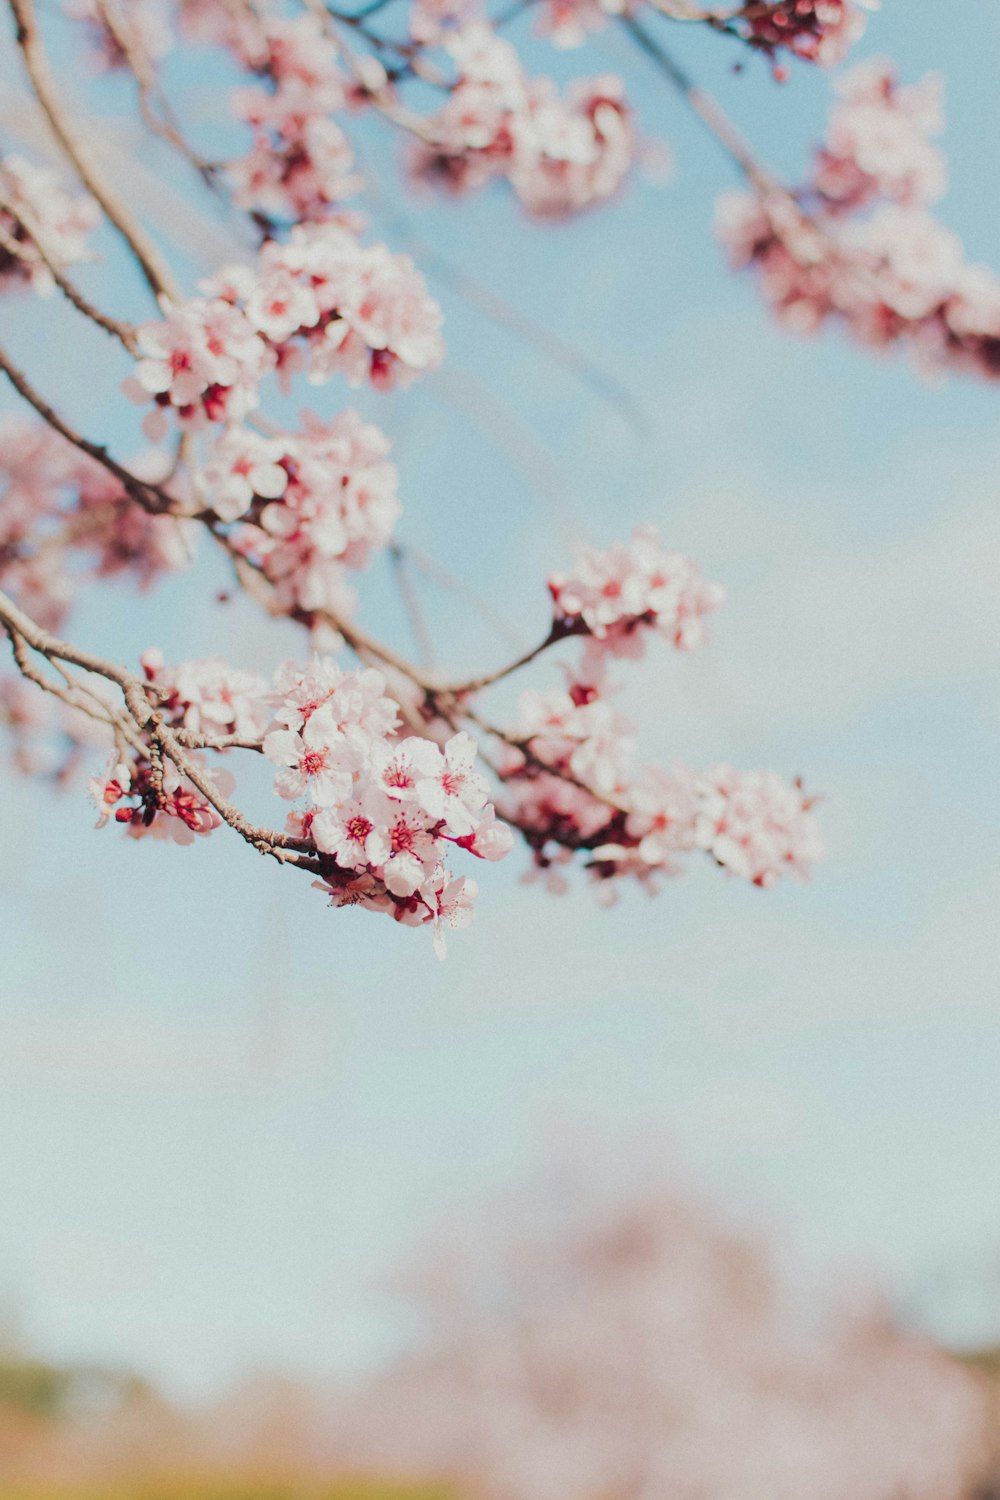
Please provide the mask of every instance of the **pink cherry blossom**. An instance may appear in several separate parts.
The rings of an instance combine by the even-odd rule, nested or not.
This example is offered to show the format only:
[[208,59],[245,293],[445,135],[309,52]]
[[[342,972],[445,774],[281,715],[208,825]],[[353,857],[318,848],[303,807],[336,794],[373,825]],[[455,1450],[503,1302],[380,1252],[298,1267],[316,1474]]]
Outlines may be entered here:
[[875,60],[852,70],[837,82],[840,101],[832,108],[814,176],[816,190],[832,209],[854,211],[880,196],[904,204],[929,204],[943,195],[947,181],[947,165],[942,151],[929,139],[943,129],[942,86],[939,79],[930,75],[916,85],[901,87],[890,63]]
[[529,78],[522,71],[515,49],[482,22],[472,22],[445,41],[459,75],[446,105],[429,123],[432,139],[414,150],[411,167],[416,176],[458,192],[479,186],[499,175],[506,178],[527,210],[537,216],[560,217],[575,213],[615,194],[632,166],[635,149],[634,134],[621,80],[613,75],[576,81],[562,98],[550,80]]
[[940,86],[933,77],[911,87],[900,86],[890,66],[876,61],[845,77],[811,181],[793,198],[782,194],[729,194],[720,202],[717,230],[735,268],[752,267],[759,276],[762,293],[781,322],[797,332],[812,332],[829,322],[840,322],[859,341],[876,349],[907,342],[921,367],[931,372],[952,367],[995,380],[1000,369],[1000,279],[988,268],[967,263],[960,241],[925,206],[944,190],[944,160],[929,138],[941,128]]
[[487,801],[488,787],[486,780],[474,770],[477,752],[476,743],[465,731],[451,737],[437,757],[437,763],[429,773],[425,772],[416,783],[416,796],[425,812],[446,825],[450,833],[458,837],[474,834],[478,817]]
[[378,389],[388,389],[436,366],[442,356],[441,313],[409,257],[395,254],[382,244],[364,246],[343,222],[298,224],[284,243],[269,239],[262,248],[256,268],[225,267],[203,286],[210,296],[241,305],[248,323],[273,346],[272,358],[287,362],[293,340],[302,339],[309,355],[308,376],[311,383],[320,385],[339,372],[354,386],[368,381]]
[[377,784],[387,796],[397,801],[424,802],[419,788],[441,768],[442,757],[439,749],[433,742],[418,736],[410,736],[405,739],[377,744],[374,748],[374,773]]
[[143,324],[136,333],[142,357],[125,389],[130,398],[141,404],[152,395],[159,411],[146,420],[147,434],[154,440],[165,434],[164,408],[171,408],[182,427],[197,428],[209,421],[239,421],[258,405],[258,384],[276,363],[273,351],[239,310],[221,298],[197,298],[169,308],[162,321]]
[[102,828],[114,814],[115,807],[129,792],[131,784],[131,773],[128,766],[121,758],[120,753],[116,750],[112,755],[107,770],[103,776],[93,776],[88,780],[87,789],[98,811],[98,816],[95,827]]
[[195,479],[196,490],[205,504],[223,521],[233,521],[247,513],[255,497],[277,501],[284,493],[288,482],[288,470],[280,463],[285,454],[285,445],[279,440],[265,437],[249,428],[226,427],[213,442],[209,460],[198,472]]
[[382,863],[381,874],[388,889],[394,896],[411,897],[426,879],[438,861],[439,844],[432,834],[433,820],[416,807],[396,804],[390,813],[386,834],[389,851]]
[[386,830],[392,816],[391,804],[376,792],[368,791],[364,797],[339,802],[336,806],[320,810],[312,821],[311,830],[318,848],[333,857],[342,868],[352,870],[382,866],[390,858],[391,848]]
[[748,0],[737,14],[737,22],[752,45],[773,56],[786,49],[801,58],[829,67],[838,63],[864,31],[866,20],[862,7],[868,10],[876,9],[880,0]]
[[[388,544],[401,508],[396,495],[396,468],[386,461],[389,445],[383,434],[352,411],[344,411],[326,425],[310,413],[303,413],[303,432],[270,441],[267,452],[286,481],[279,491],[281,503],[257,505],[252,523],[239,527],[235,540],[242,553],[255,557],[276,587],[278,600],[286,609],[310,613],[324,610],[339,616],[350,615],[353,603],[346,587],[344,568],[359,569],[367,565],[374,550]],[[259,487],[255,494],[266,499]]]
[[[286,662],[275,671],[273,682],[276,701],[274,717],[277,724],[298,731],[319,708],[330,700],[346,673],[330,657],[315,657],[304,666],[292,661]],[[387,714],[394,711],[387,699]]]
[[329,807],[350,794],[354,773],[362,759],[362,750],[356,737],[341,733],[321,709],[311,716],[300,733],[289,729],[274,729],[263,738],[264,755],[274,764],[282,767],[275,779],[275,791],[282,797],[292,800],[308,793],[317,807]]
[[140,659],[146,678],[158,691],[158,707],[170,716],[172,722],[198,733],[214,737],[233,735],[252,741],[260,736],[270,719],[270,683],[259,674],[233,668],[221,658],[187,661],[171,666],[164,665],[162,650],[149,648]]
[[420,886],[420,897],[432,913],[433,940],[435,951],[440,959],[446,957],[446,940],[443,929],[445,925],[452,930],[460,930],[470,925],[474,919],[474,904],[478,891],[478,884],[468,876],[451,876],[444,867],[440,866],[433,876]]
[[605,552],[587,547],[579,548],[576,572],[554,575],[547,581],[556,609],[557,625],[568,631],[582,631],[591,635],[612,655],[640,655],[644,630],[653,629],[681,649],[690,649],[705,640],[704,617],[721,606],[724,595],[719,585],[704,583],[696,565],[680,553],[664,551],[653,527],[638,528],[629,544],[620,544]]
[[784,873],[803,879],[810,865],[824,854],[817,818],[812,811],[813,800],[805,796],[798,784],[789,786],[772,772],[737,772],[727,766],[719,766],[699,777],[697,790],[698,806],[694,834],[697,845],[711,854],[722,866],[762,887],[771,887]]

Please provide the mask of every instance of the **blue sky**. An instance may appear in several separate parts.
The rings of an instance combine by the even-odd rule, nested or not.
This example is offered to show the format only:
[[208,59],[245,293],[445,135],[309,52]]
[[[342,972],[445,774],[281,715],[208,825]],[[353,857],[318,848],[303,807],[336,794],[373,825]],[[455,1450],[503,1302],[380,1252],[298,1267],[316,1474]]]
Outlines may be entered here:
[[[362,403],[393,434],[405,511],[400,534],[467,579],[527,644],[546,626],[544,578],[580,536],[607,542],[648,518],[729,591],[708,650],[683,659],[653,653],[627,688],[647,757],[774,767],[821,792],[829,858],[810,886],[760,893],[698,866],[651,902],[633,896],[606,913],[582,885],[560,901],[520,885],[521,856],[482,871],[478,922],[439,966],[423,937],[361,914],[328,912],[317,894],[220,835],[185,851],[94,833],[89,805],[5,779],[0,802],[0,1184],[0,1304],[33,1344],[56,1355],[128,1361],[193,1395],[260,1363],[322,1373],[370,1359],[394,1333],[373,1283],[444,1212],[531,1171],[548,1138],[581,1128],[626,1150],[672,1142],[688,1174],[781,1235],[816,1267],[864,1266],[958,1340],[1000,1335],[1000,1297],[986,1273],[1000,1252],[998,736],[1000,732],[1000,432],[997,388],[958,380],[928,386],[900,358],[879,359],[831,337],[799,342],[771,327],[750,283],[727,276],[710,232],[712,203],[733,172],[650,70],[609,33],[583,54],[531,49],[532,65],[561,75],[625,68],[645,131],[668,142],[677,164],[667,187],[639,181],[621,202],[566,227],[531,227],[502,192],[455,205],[409,199],[389,238],[419,237],[625,384],[647,417],[641,437],[612,408],[441,285],[450,358],[442,374],[401,395]],[[951,190],[940,211],[975,256],[1000,266],[997,69],[1000,13],[975,1],[886,0],[857,56],[892,54],[908,79],[934,66],[947,76]],[[216,652],[264,666],[295,648],[295,633],[265,633],[249,607],[211,604],[223,576],[211,559],[141,602],[112,590],[79,611],[75,638],[125,657],[156,641],[173,658]],[[828,80],[802,67],[780,88],[759,68],[734,78],[726,44],[679,28],[675,47],[782,172],[795,177],[822,122]],[[127,452],[136,439],[117,411],[115,366],[99,333],[64,342],[67,312],[6,303],[4,335],[68,413]],[[185,276],[233,251],[226,233],[177,214],[176,175],[119,120],[102,118],[101,147],[143,208],[181,233]],[[430,621],[455,670],[504,659],[505,642],[458,603],[428,590]],[[142,292],[126,270],[93,268],[88,284],[124,315],[142,315]],[[366,583],[363,610],[404,640],[406,627],[377,570]],[[194,115],[212,130],[218,82],[209,71],[196,84]],[[394,196],[390,146],[365,135],[365,156]],[[0,130],[33,134],[17,93],[7,91]],[[347,396],[328,386],[314,404],[333,412]],[[946,1296],[934,1279],[944,1270],[963,1292]]]

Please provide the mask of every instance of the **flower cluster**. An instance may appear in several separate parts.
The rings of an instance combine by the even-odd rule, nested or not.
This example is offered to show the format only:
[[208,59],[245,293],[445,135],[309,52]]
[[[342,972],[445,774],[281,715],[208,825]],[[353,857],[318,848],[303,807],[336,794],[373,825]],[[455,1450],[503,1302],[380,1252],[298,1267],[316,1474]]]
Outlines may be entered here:
[[260,380],[276,367],[286,376],[302,361],[297,339],[307,345],[309,381],[320,385],[338,371],[355,387],[366,381],[385,391],[436,365],[442,356],[441,314],[409,257],[391,253],[383,243],[365,247],[341,224],[297,225],[287,243],[265,242],[255,268],[232,264],[201,286],[205,295],[169,308],[162,320],[141,325],[137,335],[142,356],[124,389],[139,404],[153,397],[158,409],[147,417],[146,432],[156,440],[164,434],[166,409],[171,409],[182,427],[195,429],[209,422],[238,423],[258,405]]
[[354,905],[387,914],[407,926],[432,925],[436,950],[443,952],[442,926],[463,927],[472,919],[476,882],[453,874],[446,863],[453,848],[492,862],[510,852],[512,832],[496,819],[485,779],[475,769],[477,746],[468,733],[453,734],[443,746],[421,735],[399,736],[399,706],[386,694],[384,678],[375,670],[344,671],[331,658],[316,658],[303,667],[287,662],[270,681],[253,672],[236,670],[219,658],[167,665],[158,649],[141,657],[147,696],[160,724],[173,733],[189,762],[166,755],[148,732],[141,745],[119,742],[106,773],[91,780],[90,792],[104,824],[112,817],[134,838],[150,834],[185,844],[214,830],[230,815],[224,802],[234,783],[229,771],[207,762],[205,751],[224,755],[234,749],[259,750],[277,769],[273,788],[280,798],[301,804],[289,812],[279,844],[307,851],[323,878],[316,883],[337,907]]
[[476,745],[465,732],[453,736],[443,748],[420,736],[397,738],[398,707],[385,693],[384,679],[375,671],[345,672],[323,657],[304,670],[290,665],[277,673],[274,725],[263,740],[264,755],[279,767],[274,789],[287,800],[307,799],[307,806],[290,814],[289,831],[310,838],[332,866],[321,883],[335,906],[354,905],[389,914],[406,925],[433,924],[436,947],[443,952],[442,923],[459,928],[470,922],[477,884],[466,877],[454,877],[445,863],[451,844],[488,860],[501,858],[512,845],[511,833],[496,821],[485,780],[474,769]]
[[153,398],[157,408],[146,417],[143,427],[151,441],[160,441],[168,435],[167,410],[171,410],[179,424],[188,431],[213,423],[239,421],[257,407],[259,382],[277,364],[274,352],[239,311],[221,298],[195,298],[167,309],[162,321],[144,323],[136,333],[141,356],[134,373],[124,384],[125,394],[139,405]]
[[553,574],[547,582],[555,607],[555,629],[561,633],[587,635],[590,663],[605,655],[637,657],[642,654],[648,631],[655,631],[680,649],[692,649],[705,640],[705,616],[719,608],[725,596],[721,585],[704,582],[696,564],[680,553],[664,550],[653,527],[638,528],[630,541],[604,551],[588,547],[579,547],[575,572]]
[[637,531],[631,541],[604,552],[581,548],[576,573],[550,577],[549,586],[557,610],[551,640],[579,634],[585,638],[583,657],[562,691],[525,692],[503,766],[502,815],[521,829],[552,889],[565,887],[560,870],[582,852],[603,899],[613,899],[619,878],[628,877],[653,890],[658,877],[677,872],[676,856],[699,850],[709,854],[719,865],[761,887],[771,887],[784,873],[803,879],[823,851],[812,799],[771,772],[740,773],[721,765],[701,774],[679,765],[669,770],[634,767],[635,727],[612,706],[606,673],[609,657],[640,655],[647,632],[654,631],[682,650],[704,640],[704,616],[722,603],[722,589],[703,581],[695,565],[680,554],[663,550],[652,527]]
[[297,351],[289,346],[294,339],[303,339],[308,350],[308,378],[319,385],[339,371],[355,387],[368,381],[379,390],[389,390],[436,366],[442,357],[441,313],[409,256],[393,253],[382,243],[364,247],[344,225],[329,223],[295,227],[287,243],[268,241],[261,250],[255,271],[238,265],[226,268],[210,285],[230,305],[239,305],[248,324],[276,350],[281,370],[295,368]]
[[[182,845],[190,845],[197,836],[206,836],[222,825],[223,819],[206,795],[168,760],[131,753],[127,758],[116,749],[104,775],[90,778],[88,791],[98,811],[97,827],[102,827],[112,818],[132,838],[150,837]],[[226,769],[205,765],[203,757],[191,757],[198,760],[199,776],[224,797],[232,787],[233,779]]]
[[[876,9],[880,0],[749,0],[734,19],[734,23],[751,46],[764,52],[772,58],[786,50],[803,59],[828,67],[840,62],[865,29],[866,19],[862,9]],[[782,77],[780,66],[774,70]]]
[[561,98],[551,80],[525,76],[515,49],[480,21],[448,37],[446,45],[459,74],[445,107],[428,121],[432,141],[416,148],[411,157],[413,172],[420,180],[443,184],[458,193],[500,177],[505,178],[529,213],[546,217],[565,217],[610,197],[619,189],[633,162],[636,140],[621,80],[613,75],[575,81]]
[[[0,421],[0,585],[46,628],[57,629],[65,618],[82,577],[125,577],[144,590],[164,573],[186,566],[192,558],[192,526],[169,516],[149,516],[129,499],[118,480],[42,422],[8,416]],[[132,466],[139,473],[142,463]]]
[[[105,774],[90,779],[89,792],[99,811],[98,828],[112,818],[133,838],[150,836],[185,845],[220,828],[224,819],[204,787],[225,798],[236,784],[231,772],[195,749],[186,752],[197,784],[151,741],[143,749],[118,743]],[[233,668],[220,658],[187,661],[171,666],[166,665],[161,650],[152,647],[140,658],[147,690],[146,695],[164,725],[203,746],[224,753],[229,742],[257,749],[270,718],[271,691],[269,682],[258,674]]]
[[326,425],[310,413],[303,413],[303,433],[267,439],[241,428],[223,433],[199,482],[208,502],[225,521],[246,516],[233,534],[237,549],[258,563],[276,588],[276,602],[289,613],[311,616],[319,611],[342,615],[352,612],[353,602],[345,571],[366,567],[372,550],[389,544],[399,511],[396,468],[387,461],[389,442],[379,430],[348,409]]
[[289,19],[264,15],[250,64],[267,85],[238,90],[233,99],[234,113],[254,131],[251,152],[228,166],[238,204],[273,219],[297,222],[325,218],[335,205],[356,192],[361,182],[353,173],[354,153],[342,129],[330,116],[347,102],[347,82],[340,70],[337,49],[315,16],[308,14]]
[[944,159],[927,137],[940,127],[939,90],[932,79],[916,88],[900,88],[889,68],[877,63],[846,78],[810,183],[793,199],[785,195],[732,194],[721,201],[717,229],[734,266],[756,269],[764,296],[784,325],[808,333],[830,320],[843,323],[854,337],[876,349],[906,340],[926,369],[955,368],[995,379],[1000,371],[1000,279],[987,267],[966,262],[960,240],[940,224],[926,207],[944,191]]
[[40,244],[48,261],[59,270],[88,258],[88,239],[98,224],[100,215],[97,205],[89,196],[68,194],[61,186],[58,174],[47,168],[34,166],[18,155],[0,159],[0,292],[13,287],[28,285],[37,293],[48,294],[54,289],[54,279],[37,248]]
[[617,880],[629,877],[652,892],[659,877],[678,873],[677,856],[699,850],[710,855],[722,868],[764,889],[773,886],[784,874],[805,880],[812,864],[823,857],[823,846],[812,802],[799,783],[788,784],[772,772],[739,772],[724,764],[699,773],[677,764],[669,772],[657,767],[633,768],[634,727],[595,692],[573,683],[567,693],[525,694],[517,733],[525,752],[513,752],[505,769],[505,793],[500,805],[502,815],[521,829],[552,890],[565,888],[560,869],[581,853],[587,854],[587,869],[603,900],[614,900]]
[[257,673],[233,668],[221,658],[198,659],[167,666],[159,648],[150,648],[140,658],[146,680],[154,691],[158,710],[174,725],[211,738],[232,736],[247,741],[259,740],[269,721],[270,683]]
[[854,69],[836,84],[838,100],[830,111],[824,143],[818,153],[811,190],[827,214],[855,212],[881,199],[908,205],[927,205],[944,195],[947,184],[947,164],[942,151],[932,140],[943,130],[943,89],[940,79],[930,74],[917,85],[901,86],[891,66],[877,59]]

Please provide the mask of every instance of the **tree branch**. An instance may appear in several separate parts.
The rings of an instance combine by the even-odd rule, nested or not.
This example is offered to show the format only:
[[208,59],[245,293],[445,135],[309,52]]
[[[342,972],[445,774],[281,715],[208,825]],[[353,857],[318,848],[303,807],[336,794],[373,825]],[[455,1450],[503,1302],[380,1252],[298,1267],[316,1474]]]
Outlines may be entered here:
[[37,25],[34,0],[8,0],[16,23],[16,39],[36,96],[54,134],[81,181],[129,247],[154,295],[172,301],[181,301],[182,294],[167,263],[154,243],[136,221],[115,189],[106,181],[79,138],[63,105],[60,91],[53,76]]

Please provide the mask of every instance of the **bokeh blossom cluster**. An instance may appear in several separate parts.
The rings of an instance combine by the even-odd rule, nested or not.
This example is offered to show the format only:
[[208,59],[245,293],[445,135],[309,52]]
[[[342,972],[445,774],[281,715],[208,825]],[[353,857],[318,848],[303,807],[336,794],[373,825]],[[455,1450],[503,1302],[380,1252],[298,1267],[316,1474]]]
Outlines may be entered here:
[[[91,255],[90,238],[100,219],[98,207],[88,195],[68,193],[55,170],[38,166],[15,154],[0,158],[0,293],[21,284],[45,295],[54,289],[53,268],[57,271],[83,261]],[[44,258],[39,249],[39,241],[45,248]]]
[[667,1496],[682,1500],[843,1500],[960,1500],[971,1492],[983,1459],[987,1405],[973,1377],[920,1336],[899,1327],[880,1298],[842,1281],[838,1295],[806,1301],[788,1283],[770,1249],[670,1179],[602,1185],[588,1156],[585,1188],[578,1169],[545,1184],[545,1195],[522,1193],[463,1217],[403,1271],[399,1281],[415,1312],[411,1345],[342,1420],[349,1454],[359,1466],[447,1479],[477,1500],[588,1500],[598,1495],[630,1500]]
[[507,181],[525,208],[536,216],[563,217],[611,197],[626,179],[635,155],[635,135],[621,79],[611,74],[575,81],[562,98],[550,79],[526,77],[516,49],[483,22],[472,22],[447,37],[444,45],[456,69],[456,82],[444,107],[429,120],[430,141],[416,145],[410,161],[415,176],[456,193],[482,186],[499,177]]
[[1000,278],[987,266],[967,262],[960,239],[940,223],[930,208],[943,194],[947,179],[946,160],[932,138],[942,129],[941,84],[932,76],[913,86],[900,85],[892,65],[875,61],[850,72],[837,84],[838,100],[831,111],[826,137],[815,157],[810,181],[794,195],[733,194],[721,201],[717,229],[734,267],[754,269],[764,296],[784,325],[808,333],[828,322],[841,322],[858,341],[876,349],[907,343],[928,370],[957,369],[995,379],[1000,369]]
[[[120,482],[96,461],[84,454],[46,425],[14,415],[0,419],[0,587],[15,595],[40,623],[52,630],[60,628],[84,585],[113,578],[145,590],[163,575],[186,567],[192,559],[193,535],[190,523],[168,516],[150,515],[133,503]],[[150,469],[149,461],[133,466],[140,472]]]
[[308,621],[325,612],[347,617],[353,613],[355,601],[347,571],[365,568],[373,552],[388,546],[401,509],[397,494],[397,471],[387,459],[390,444],[378,428],[362,421],[355,411],[346,410],[324,425],[313,413],[303,412],[303,432],[268,438],[242,426],[224,430],[214,445],[212,457],[196,478],[199,491],[221,521],[241,521],[232,534],[239,553],[255,560],[275,587],[275,599],[284,611]]
[[[735,15],[734,22],[751,45],[777,60],[785,50],[800,58],[828,67],[837,65],[862,35],[866,24],[866,12],[877,8],[880,0],[776,0],[749,0]],[[787,76],[779,62],[775,64],[780,78]]]

